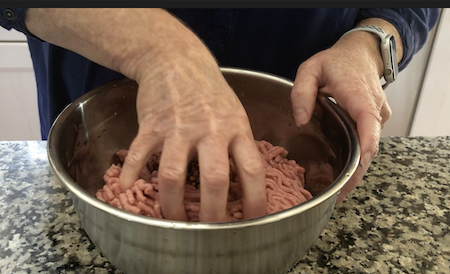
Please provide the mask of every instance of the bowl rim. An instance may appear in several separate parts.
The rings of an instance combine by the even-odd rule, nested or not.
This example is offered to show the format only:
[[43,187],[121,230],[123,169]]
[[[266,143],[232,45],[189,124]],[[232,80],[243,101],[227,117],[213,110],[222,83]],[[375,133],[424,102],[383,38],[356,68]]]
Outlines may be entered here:
[[[330,186],[322,192],[311,199],[303,203],[286,210],[268,215],[255,218],[230,222],[189,222],[168,220],[149,217],[132,213],[119,209],[101,201],[92,196],[75,182],[65,170],[60,160],[56,157],[58,153],[59,140],[56,137],[61,129],[64,121],[80,104],[88,98],[97,93],[105,92],[109,87],[127,83],[134,80],[125,78],[112,81],[96,88],[86,93],[64,108],[55,120],[49,132],[47,143],[47,155],[55,176],[59,179],[70,192],[85,202],[100,210],[127,221],[139,223],[144,225],[157,226],[163,228],[167,228],[189,230],[202,230],[235,229],[254,226],[265,225],[277,222],[284,219],[292,217],[315,207],[327,200],[331,198],[335,198],[342,188],[348,181],[359,165],[360,153],[359,141],[356,129],[353,121],[345,111],[326,97],[319,94],[320,99],[330,106],[339,117],[345,128],[349,138],[350,155],[344,168],[340,174]],[[226,67],[219,68],[223,73],[245,75],[267,78],[285,85],[293,86],[293,82],[278,76],[269,73],[246,69]]]

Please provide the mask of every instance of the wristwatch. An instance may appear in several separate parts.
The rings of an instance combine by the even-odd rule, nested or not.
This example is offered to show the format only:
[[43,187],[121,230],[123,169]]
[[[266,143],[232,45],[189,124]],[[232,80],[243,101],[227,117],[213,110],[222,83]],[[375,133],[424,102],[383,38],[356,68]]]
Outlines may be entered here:
[[385,79],[386,83],[382,86],[385,90],[388,85],[396,80],[398,72],[398,66],[396,52],[395,40],[393,35],[385,33],[381,28],[371,25],[364,25],[352,29],[343,34],[341,37],[349,33],[356,31],[365,31],[369,32],[374,33],[379,36],[381,40],[380,45],[380,52],[382,57],[384,68],[383,75]]

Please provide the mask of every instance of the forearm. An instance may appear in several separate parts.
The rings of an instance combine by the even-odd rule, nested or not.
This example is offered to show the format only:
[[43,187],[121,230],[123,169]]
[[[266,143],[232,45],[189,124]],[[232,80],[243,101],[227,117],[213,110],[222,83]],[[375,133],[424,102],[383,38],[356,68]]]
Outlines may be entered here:
[[101,65],[121,73],[136,80],[140,77],[140,72],[145,71],[150,62],[157,62],[161,69],[173,63],[164,60],[177,59],[181,48],[186,57],[199,58],[213,59],[206,48],[198,38],[178,20],[162,9],[29,9],[26,15],[25,23],[30,32],[43,40],[75,52]]

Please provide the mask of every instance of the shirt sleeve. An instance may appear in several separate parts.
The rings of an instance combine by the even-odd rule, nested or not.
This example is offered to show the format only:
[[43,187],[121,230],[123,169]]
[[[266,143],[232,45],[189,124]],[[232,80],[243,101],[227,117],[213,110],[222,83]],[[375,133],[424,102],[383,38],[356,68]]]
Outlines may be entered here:
[[427,39],[429,31],[436,25],[439,17],[439,9],[435,8],[402,8],[400,9],[361,9],[358,14],[356,22],[360,21],[367,18],[380,18],[389,22],[395,26],[399,33],[403,43],[403,57],[399,64],[399,70],[403,70],[410,62],[414,54],[418,52],[423,46]]
[[37,37],[27,30],[25,23],[25,16],[27,9],[28,8],[0,8],[0,25],[4,28],[8,30],[14,29],[25,34],[25,35],[34,39],[42,40]]

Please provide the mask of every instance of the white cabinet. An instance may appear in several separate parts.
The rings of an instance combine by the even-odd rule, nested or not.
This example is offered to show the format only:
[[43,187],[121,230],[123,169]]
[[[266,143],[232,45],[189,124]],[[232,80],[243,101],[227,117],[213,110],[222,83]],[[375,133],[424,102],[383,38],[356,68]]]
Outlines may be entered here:
[[26,37],[24,34],[13,29],[12,29],[9,31],[1,27],[0,28],[0,41],[4,42],[5,41],[13,41],[18,42],[16,41],[26,42]]
[[9,140],[41,140],[39,118],[38,113],[36,83],[30,55],[26,41],[26,37],[22,33],[15,31],[10,32],[0,27],[0,129],[0,141]]

